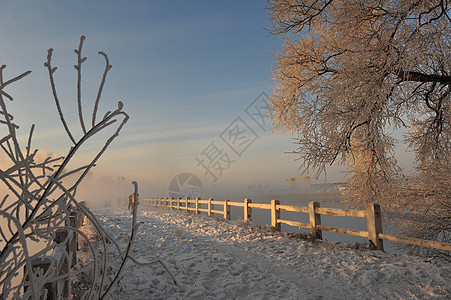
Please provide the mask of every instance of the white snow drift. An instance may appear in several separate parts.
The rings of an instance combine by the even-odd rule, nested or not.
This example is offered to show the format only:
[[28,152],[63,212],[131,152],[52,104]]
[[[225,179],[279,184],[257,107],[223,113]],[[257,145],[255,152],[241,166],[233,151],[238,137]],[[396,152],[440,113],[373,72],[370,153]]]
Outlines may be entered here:
[[[161,265],[137,266],[129,262],[116,292],[112,295],[114,299],[318,299],[449,299],[451,287],[450,263],[437,262],[414,256],[391,254],[363,249],[354,249],[345,244],[320,241],[314,243],[252,226],[239,221],[228,222],[204,216],[156,210],[147,211],[142,206],[137,219],[141,223],[134,250],[135,256],[141,261],[161,260],[165,263],[181,286],[175,286],[171,278]],[[124,209],[95,209],[95,213],[108,231],[125,246],[131,226],[131,213]]]

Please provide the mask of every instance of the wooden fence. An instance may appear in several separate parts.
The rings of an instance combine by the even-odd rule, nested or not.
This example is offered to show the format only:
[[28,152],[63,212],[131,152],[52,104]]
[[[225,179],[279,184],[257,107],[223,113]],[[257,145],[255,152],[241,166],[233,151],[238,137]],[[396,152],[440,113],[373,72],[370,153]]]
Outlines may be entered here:
[[[161,207],[173,210],[191,212],[198,214],[204,212],[211,216],[218,214],[223,216],[225,220],[230,220],[230,209],[232,206],[239,207],[243,207],[243,217],[245,221],[252,221],[252,209],[271,210],[271,225],[276,231],[281,231],[281,224],[309,229],[311,236],[321,240],[322,236],[322,231],[326,231],[368,238],[369,248],[372,249],[383,250],[383,240],[388,240],[396,242],[428,247],[439,249],[447,251],[451,251],[451,244],[447,243],[390,235],[382,232],[382,213],[379,204],[368,204],[365,210],[355,210],[331,208],[321,208],[319,202],[309,202],[308,207],[281,205],[279,200],[272,200],[270,204],[252,203],[252,199],[246,199],[242,202],[233,202],[228,200],[222,201],[217,201],[211,198],[207,200],[202,200],[198,198],[191,200],[188,198],[183,199],[163,198],[147,198],[140,201],[142,204],[156,207]],[[367,224],[367,231],[327,226],[321,224],[321,215],[366,218]],[[304,213],[309,215],[309,223],[304,223],[281,219],[281,211],[297,212]]]
[[[54,240],[57,245],[50,254],[51,255],[36,258],[31,261],[31,268],[33,272],[40,269],[46,274],[51,274],[50,277],[53,280],[45,283],[44,287],[47,291],[47,300],[66,299],[70,299],[71,293],[71,284],[69,280],[69,269],[73,267],[77,261],[78,239],[78,234],[69,228],[62,228],[57,230],[56,228]],[[79,209],[73,209],[70,213],[66,222],[65,226],[79,229],[84,223],[84,215]],[[25,270],[25,292],[30,285],[26,283],[30,280],[28,274]],[[84,201],[80,203],[84,206]]]

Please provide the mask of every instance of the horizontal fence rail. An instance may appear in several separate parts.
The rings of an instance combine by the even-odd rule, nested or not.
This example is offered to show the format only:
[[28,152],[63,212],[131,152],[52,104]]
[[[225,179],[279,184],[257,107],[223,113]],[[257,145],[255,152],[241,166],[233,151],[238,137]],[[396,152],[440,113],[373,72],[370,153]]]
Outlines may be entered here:
[[[233,202],[228,200],[218,201],[211,198],[207,200],[203,200],[199,198],[191,199],[187,198],[184,199],[180,198],[176,199],[170,198],[152,198],[142,199],[140,202],[145,205],[179,211],[193,212],[197,215],[204,211],[209,216],[222,215],[224,219],[230,220],[230,207],[243,207],[243,217],[245,221],[252,221],[252,208],[267,210],[271,210],[271,226],[277,231],[281,231],[281,224],[309,229],[311,236],[322,240],[322,231],[326,231],[368,238],[369,248],[373,250],[383,250],[383,240],[388,240],[396,242],[434,248],[447,251],[451,251],[451,244],[441,242],[424,240],[415,238],[394,236],[395,235],[384,234],[382,230],[382,213],[379,204],[368,204],[365,210],[355,210],[332,208],[321,208],[319,202],[309,202],[308,207],[281,205],[279,200],[272,200],[270,204],[252,203],[252,200],[247,198],[242,202]],[[367,231],[321,225],[321,215],[326,215],[347,217],[366,218],[367,224]],[[281,219],[281,211],[295,212],[304,213],[309,215],[309,223],[305,223]]]

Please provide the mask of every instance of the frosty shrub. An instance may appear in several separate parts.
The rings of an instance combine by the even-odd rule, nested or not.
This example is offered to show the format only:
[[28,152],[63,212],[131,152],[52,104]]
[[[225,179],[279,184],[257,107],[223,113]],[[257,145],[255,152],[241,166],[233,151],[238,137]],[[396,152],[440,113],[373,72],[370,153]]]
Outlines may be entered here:
[[[45,282],[53,282],[59,278],[50,271],[46,272],[39,268],[31,269],[33,259],[49,255],[57,246],[54,240],[56,229],[67,228],[69,213],[75,208],[83,213],[98,237],[98,243],[95,248],[86,234],[74,228],[69,229],[77,232],[80,239],[85,241],[85,249],[91,253],[92,264],[84,265],[76,264],[64,277],[70,282],[79,282],[88,277],[88,286],[76,286],[77,299],[103,299],[116,287],[122,270],[128,260],[138,263],[131,255],[130,251],[137,230],[136,217],[136,204],[133,214],[133,225],[126,249],[121,249],[115,241],[102,227],[90,210],[80,203],[76,196],[77,188],[120,132],[129,117],[123,110],[123,102],[118,102],[117,108],[107,112],[98,118],[99,103],[107,75],[111,68],[108,57],[104,52],[98,52],[105,62],[105,67],[99,85],[94,103],[90,122],[86,122],[83,115],[82,90],[82,64],[88,59],[81,54],[85,37],[81,36],[79,46],[75,51],[77,61],[74,66],[77,73],[77,102],[79,122],[81,130],[80,136],[76,136],[66,121],[55,84],[56,67],[52,65],[53,49],[49,49],[45,66],[48,71],[51,89],[59,117],[70,142],[68,154],[63,157],[51,157],[39,159],[38,150],[32,150],[33,124],[24,150],[19,143],[17,136],[18,125],[13,122],[13,116],[7,109],[6,100],[12,101],[13,97],[7,93],[6,88],[28,75],[29,71],[7,80],[3,79],[4,64],[0,69],[0,124],[3,128],[0,139],[1,159],[9,161],[8,167],[0,170],[0,176],[3,184],[9,192],[0,198],[0,244],[1,248],[0,259],[0,299],[42,299],[48,292],[45,287]],[[73,166],[76,155],[85,144],[93,141],[101,143],[99,149],[86,164]],[[110,258],[106,254],[107,243],[113,243],[116,247],[117,252],[113,259],[121,261],[120,269],[112,270],[108,263]],[[106,138],[104,133],[106,129],[110,130]]]
[[[399,210],[400,218],[394,218],[394,225],[402,232],[410,236],[422,239],[431,240],[436,240],[451,243],[451,161],[423,169],[420,176],[405,181],[398,191],[397,199],[404,208],[403,210]],[[419,254],[431,257],[438,257],[443,258],[451,262],[451,252],[437,249],[415,246],[402,246],[414,254]]]

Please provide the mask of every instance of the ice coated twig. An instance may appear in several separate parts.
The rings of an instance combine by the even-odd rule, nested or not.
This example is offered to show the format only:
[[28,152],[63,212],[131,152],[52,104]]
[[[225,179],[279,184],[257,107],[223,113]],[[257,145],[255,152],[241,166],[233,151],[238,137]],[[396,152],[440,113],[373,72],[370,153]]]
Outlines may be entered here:
[[7,98],[11,101],[13,100],[13,97],[6,93],[3,89],[10,84],[23,78],[31,73],[31,71],[27,71],[5,82],[3,82],[3,71],[6,67],[6,65],[1,65],[0,68],[0,93],[1,95],[6,97]]
[[76,142],[72,135],[66,122],[63,113],[57,93],[53,74],[56,70],[58,68],[51,66],[51,61],[53,50],[51,47],[48,51],[47,60],[44,64],[44,65],[48,70],[50,83],[52,90],[53,97],[55,101],[56,106],[62,123],[65,130],[69,138],[72,142],[74,144],[76,144]]
[[86,130],[83,118],[82,106],[81,97],[81,69],[82,63],[86,62],[87,57],[82,57],[82,51],[83,43],[86,37],[82,35],[80,38],[79,46],[78,50],[74,48],[74,51],[77,55],[77,65],[74,65],[74,67],[77,71],[77,99],[78,111],[80,123],[83,133],[84,134],[86,134]]
[[92,119],[92,127],[94,127],[95,126],[96,116],[98,108],[98,106],[101,96],[105,82],[107,75],[108,71],[112,68],[112,65],[109,64],[109,60],[107,54],[101,51],[97,52],[104,57],[106,63],[104,71],[100,85],[98,89],[98,91],[94,107]]

